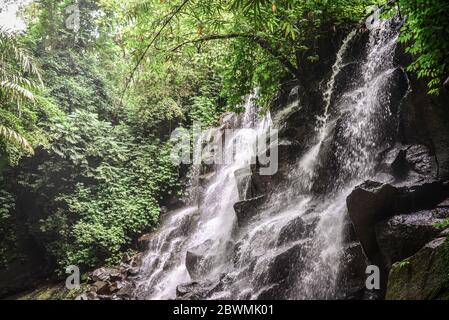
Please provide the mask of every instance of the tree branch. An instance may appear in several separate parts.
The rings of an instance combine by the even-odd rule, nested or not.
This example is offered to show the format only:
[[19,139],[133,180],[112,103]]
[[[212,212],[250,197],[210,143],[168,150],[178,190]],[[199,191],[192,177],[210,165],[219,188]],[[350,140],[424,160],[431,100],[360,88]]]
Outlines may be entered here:
[[151,47],[167,26],[170,22],[182,9],[190,0],[184,0],[167,18],[166,20],[161,27],[147,46],[142,54],[139,58],[126,82],[124,90],[120,101],[120,105],[122,105],[123,99],[128,88],[139,66],[145,57]]
[[247,39],[256,43],[263,49],[269,53],[279,61],[284,67],[288,71],[298,80],[300,80],[300,73],[298,69],[291,62],[287,57],[280,52],[278,48],[274,47],[265,39],[259,36],[254,35],[235,33],[221,35],[219,34],[203,36],[203,37],[183,42],[174,47],[171,51],[176,51],[184,46],[189,44],[198,43],[215,40],[220,40],[238,38],[243,38]]

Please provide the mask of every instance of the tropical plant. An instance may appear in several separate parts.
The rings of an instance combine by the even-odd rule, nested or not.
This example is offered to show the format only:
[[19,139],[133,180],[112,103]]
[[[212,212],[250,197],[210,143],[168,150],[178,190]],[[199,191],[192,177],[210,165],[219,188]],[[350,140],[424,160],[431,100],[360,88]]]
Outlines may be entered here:
[[[15,108],[16,110],[15,114],[20,118],[22,110],[21,109],[24,104],[28,102],[34,102],[35,98],[32,90],[42,83],[40,74],[33,60],[28,51],[19,45],[12,34],[3,28],[0,28],[0,101],[1,112]],[[0,122],[0,139],[7,140],[17,144],[30,153],[33,153],[33,148],[26,138],[16,131]]]
[[402,13],[406,18],[406,22],[401,32],[400,41],[409,45],[407,51],[416,57],[407,69],[416,73],[419,78],[428,79],[429,94],[438,94],[444,81],[449,75],[449,42],[446,40],[449,39],[449,2],[445,0],[434,0],[430,1],[412,0],[399,0],[398,3]]

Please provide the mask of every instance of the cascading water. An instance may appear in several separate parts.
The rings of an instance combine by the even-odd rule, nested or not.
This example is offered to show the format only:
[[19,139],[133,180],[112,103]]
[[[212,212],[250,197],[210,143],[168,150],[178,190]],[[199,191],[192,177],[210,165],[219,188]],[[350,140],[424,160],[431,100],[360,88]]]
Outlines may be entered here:
[[318,118],[317,131],[317,141],[306,153],[301,159],[299,163],[299,170],[294,174],[299,175],[300,182],[309,192],[316,174],[316,166],[318,163],[320,151],[324,141],[329,133],[329,125],[330,109],[332,102],[332,97],[335,85],[336,78],[344,65],[344,55],[346,52],[351,41],[356,34],[356,30],[353,30],[344,40],[342,45],[337,54],[336,60],[332,68],[332,73],[330,78],[326,85],[326,89],[323,95],[323,100],[325,105],[324,110],[324,114]]
[[[346,54],[357,31],[351,32],[344,41],[339,51],[323,96],[324,114],[318,118],[318,127],[313,144],[300,159],[285,182],[269,196],[265,204],[258,208],[259,212],[243,225],[237,224],[233,205],[240,200],[235,173],[247,167],[254,153],[254,145],[257,135],[249,135],[244,131],[239,131],[226,140],[225,153],[231,152],[236,155],[233,162],[218,166],[214,177],[206,187],[198,207],[194,206],[174,212],[165,218],[160,229],[152,238],[137,283],[136,295],[140,298],[158,299],[176,298],[176,286],[194,280],[210,283],[205,298],[216,299],[255,299],[269,297],[292,299],[330,299],[339,297],[338,284],[343,248],[343,227],[346,217],[346,198],[350,191],[360,180],[368,178],[374,173],[374,157],[387,139],[383,130],[390,117],[388,83],[395,68],[393,59],[398,35],[397,21],[383,21],[370,31],[364,61],[348,61]],[[329,187],[324,194],[313,194],[312,185],[323,178],[318,171],[330,154],[322,151],[323,142],[330,141],[335,171],[328,180]],[[233,126],[240,124],[245,128],[260,127],[259,132],[266,130],[267,120],[257,121],[254,107],[248,98],[244,117],[233,121]],[[347,63],[356,63],[360,66],[352,78],[353,85],[340,92],[335,92],[335,83],[338,75]],[[186,268],[186,260],[192,265]],[[236,145],[237,152],[232,152]]]
[[[154,299],[166,299],[175,298],[177,285],[188,282],[191,278],[185,264],[187,249],[196,249],[207,248],[207,252],[196,265],[197,271],[211,277],[221,272],[226,259],[236,219],[233,213],[233,206],[239,199],[235,174],[237,170],[245,169],[249,171],[252,158],[256,156],[256,145],[258,134],[262,133],[270,123],[269,113],[262,121],[257,121],[256,108],[253,103],[254,96],[249,96],[245,104],[245,113],[241,116],[228,119],[232,128],[238,129],[228,135],[219,129],[202,135],[196,143],[199,148],[204,141],[211,137],[218,140],[214,141],[221,144],[224,138],[225,145],[221,164],[217,165],[215,176],[206,187],[200,206],[193,206],[173,212],[162,223],[162,227],[152,238],[141,269],[142,271],[137,281],[136,296]],[[194,171],[191,186],[190,203],[194,204],[200,200],[197,194],[200,170],[196,167]],[[200,151],[197,156],[203,156]]]

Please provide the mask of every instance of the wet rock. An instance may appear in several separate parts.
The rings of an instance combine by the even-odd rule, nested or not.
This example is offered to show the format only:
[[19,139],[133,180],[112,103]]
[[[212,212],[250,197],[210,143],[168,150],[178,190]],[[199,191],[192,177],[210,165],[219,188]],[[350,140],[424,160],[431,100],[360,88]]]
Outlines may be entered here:
[[96,269],[96,270],[92,272],[91,277],[94,282],[100,281],[105,282],[111,282],[123,280],[125,276],[124,275],[125,271],[124,269],[112,268],[103,267],[103,268]]
[[431,175],[432,173],[436,173],[436,168],[435,157],[431,154],[430,149],[425,146],[421,145],[413,145],[408,147],[406,153],[406,159],[408,163],[414,171],[420,174],[427,175]]
[[366,277],[365,271],[368,264],[368,261],[359,242],[353,242],[346,245],[344,248],[341,264],[341,272],[342,276],[339,287],[342,294],[342,299],[354,300],[363,299],[366,289],[365,285]]
[[378,258],[379,248],[377,242],[374,228],[376,224],[392,216],[407,213],[414,212],[425,209],[432,209],[449,197],[449,186],[447,182],[441,181],[427,181],[416,184],[414,183],[406,182],[397,187],[387,184],[383,184],[371,181],[368,181],[355,189],[347,198],[348,213],[353,225],[357,237],[360,241],[367,256],[373,261]]
[[182,300],[204,300],[216,289],[218,285],[218,281],[214,282],[210,281],[204,281],[202,282],[193,282],[185,284],[179,285],[176,290],[177,299]]
[[286,279],[295,273],[295,271],[300,270],[301,262],[302,243],[293,246],[283,251],[275,256],[272,260],[269,266],[267,273],[262,276],[263,280],[262,281],[267,284],[279,283]]
[[449,183],[446,181],[424,181],[419,183],[413,182],[406,182],[398,186],[399,195],[395,203],[394,212],[397,214],[412,212],[423,209],[431,209],[435,207],[440,203],[449,197]]
[[406,158],[407,156],[407,151],[405,150],[398,150],[398,152],[394,160],[391,164],[392,173],[395,177],[400,178],[405,178],[411,169],[411,165],[408,163]]
[[261,185],[260,185],[257,172],[252,172],[251,168],[247,167],[248,168],[243,168],[235,171],[234,175],[236,179],[236,182],[240,201],[243,200],[255,198],[261,195]]
[[349,274],[350,279],[359,279],[357,280],[363,279],[363,284],[365,283],[365,279],[366,275],[365,274],[366,268],[368,264],[368,260],[363,251],[362,245],[358,242],[354,242],[345,246],[344,251],[343,259],[343,263],[345,267],[345,269]]
[[343,243],[348,244],[352,243],[353,242],[358,241],[357,237],[355,233],[354,227],[349,217],[345,217],[345,219],[343,227]]
[[240,226],[244,226],[246,222],[248,222],[254,215],[258,213],[257,207],[258,208],[265,200],[265,196],[260,196],[255,198],[248,200],[241,201],[234,204],[234,209],[236,213],[239,227]]
[[389,277],[386,298],[388,300],[420,300],[443,299],[449,299],[448,271],[449,269],[449,246],[446,238],[442,237],[434,240],[426,245],[417,253],[413,256],[401,262],[395,263],[392,268]]
[[119,289],[116,294],[117,297],[124,299],[130,299],[133,295],[135,288],[135,287],[133,284],[133,283],[127,281],[119,284]]
[[387,151],[381,155],[383,159],[379,167],[382,170],[393,175],[397,179],[407,179],[411,181],[427,177],[436,177],[438,168],[436,161],[429,148],[423,145],[406,145],[404,146],[397,146]]
[[442,231],[435,225],[442,222],[449,217],[449,209],[435,209],[416,212],[414,213],[395,216],[376,225],[375,229],[377,241],[381,252],[388,268],[394,263],[400,261],[413,255],[427,243],[436,237]]
[[183,216],[178,223],[178,227],[171,232],[167,239],[168,240],[170,240],[176,237],[184,236],[188,236],[192,229],[195,225],[199,217],[199,211]]
[[147,250],[150,242],[152,238],[152,234],[145,234],[141,236],[137,239],[137,246],[139,250],[143,251]]
[[127,271],[127,276],[133,277],[134,276],[138,275],[140,269],[135,267],[130,267],[132,268],[128,268]]
[[392,209],[398,194],[398,190],[390,185],[383,184],[371,181],[368,181],[358,187],[348,196],[347,201],[348,213],[354,227],[355,234],[360,241],[368,257],[375,255],[378,250],[376,241],[374,228],[375,224],[393,214]]
[[133,256],[132,257],[131,261],[129,262],[129,266],[133,268],[140,268],[140,267],[142,264],[143,253],[141,252]]
[[285,287],[287,287],[286,281],[282,281],[281,283],[268,286],[268,287],[261,290],[258,294],[256,298],[256,300],[280,300],[287,299],[286,294]]
[[202,188],[206,187],[211,181],[215,176],[216,174],[216,172],[212,171],[214,172],[212,172],[199,176],[199,182]]
[[95,291],[96,293],[100,295],[105,295],[113,293],[111,292],[109,287],[109,283],[104,281],[97,281],[94,283]]
[[208,269],[210,265],[211,259],[212,257],[209,256],[213,242],[212,240],[208,240],[203,243],[193,248],[191,248],[187,251],[185,264],[191,278],[194,279],[200,278]]
[[281,230],[279,234],[278,241],[278,246],[284,245],[289,242],[297,241],[311,236],[319,220],[318,218],[314,219],[309,219],[307,220],[302,217],[297,217],[288,222]]

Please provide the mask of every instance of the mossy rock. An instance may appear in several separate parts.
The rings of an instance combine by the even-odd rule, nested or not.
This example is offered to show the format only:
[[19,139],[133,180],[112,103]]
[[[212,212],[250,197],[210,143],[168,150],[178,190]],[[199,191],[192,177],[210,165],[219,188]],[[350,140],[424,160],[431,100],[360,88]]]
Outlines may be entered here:
[[438,238],[429,243],[413,256],[401,262],[395,263],[391,269],[387,289],[386,300],[427,300],[440,299],[449,300],[449,242],[447,238]]

